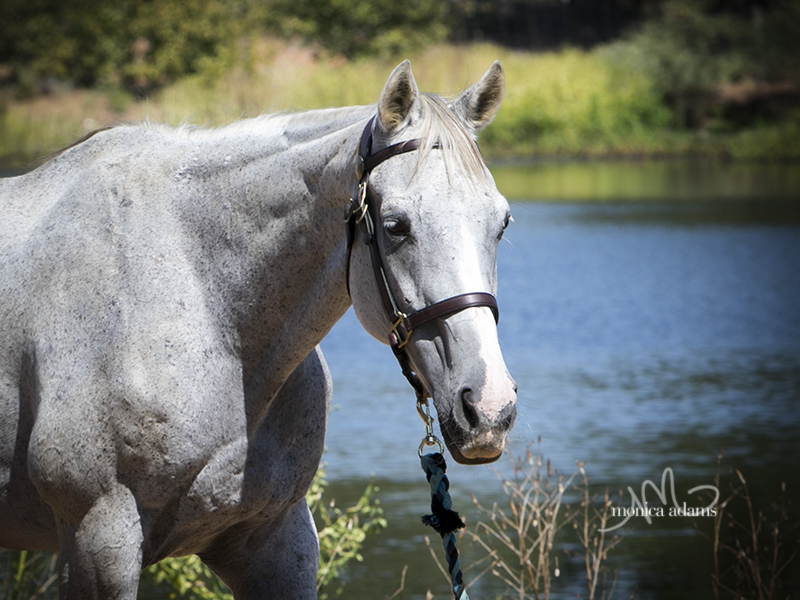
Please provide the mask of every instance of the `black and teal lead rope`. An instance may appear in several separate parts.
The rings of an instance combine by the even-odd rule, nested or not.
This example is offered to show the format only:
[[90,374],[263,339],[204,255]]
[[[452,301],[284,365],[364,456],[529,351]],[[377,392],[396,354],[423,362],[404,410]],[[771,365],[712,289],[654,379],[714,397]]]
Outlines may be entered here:
[[442,453],[432,453],[421,456],[421,466],[430,485],[431,493],[431,515],[422,516],[422,522],[426,525],[433,527],[441,537],[448,565],[455,600],[469,600],[463,581],[458,552],[456,546],[455,531],[466,527],[458,513],[451,509],[451,500],[449,492],[449,481],[445,473],[447,467]]

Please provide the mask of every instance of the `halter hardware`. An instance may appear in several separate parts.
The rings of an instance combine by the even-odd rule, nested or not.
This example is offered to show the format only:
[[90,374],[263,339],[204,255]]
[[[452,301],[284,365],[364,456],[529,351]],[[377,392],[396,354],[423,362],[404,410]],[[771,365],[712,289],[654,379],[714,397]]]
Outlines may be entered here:
[[419,445],[418,454],[422,459],[425,447],[438,446],[439,455],[444,453],[444,447],[441,441],[433,434],[433,419],[430,413],[430,406],[427,398],[418,398],[416,405],[417,412],[425,424],[426,434]]
[[402,325],[407,318],[406,314],[398,311],[395,315],[397,319],[392,325],[390,332],[390,340],[392,335],[397,341],[394,347],[401,349],[407,344],[413,331],[404,327],[405,331],[405,335],[401,336],[398,328]]
[[358,194],[359,202],[353,206],[355,210],[354,215],[356,224],[360,223],[366,215],[367,211],[366,195],[367,191],[367,186],[366,182],[359,183]]

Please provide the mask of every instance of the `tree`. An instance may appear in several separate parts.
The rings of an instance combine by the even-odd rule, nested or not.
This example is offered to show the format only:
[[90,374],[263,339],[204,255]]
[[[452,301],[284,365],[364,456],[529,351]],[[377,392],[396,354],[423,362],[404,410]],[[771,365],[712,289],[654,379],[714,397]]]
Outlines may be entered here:
[[57,80],[80,86],[121,85],[144,93],[184,75],[211,69],[218,62],[231,61],[237,39],[245,31],[247,5],[234,0],[119,0],[112,3],[99,0],[5,0],[0,5],[0,62],[11,66],[11,80],[23,87],[33,87],[49,80]]
[[393,0],[273,0],[271,6],[273,14],[270,20],[271,27],[286,37],[299,36],[308,41],[319,44],[331,53],[353,58],[362,55],[392,55],[402,51],[413,50],[446,38],[448,30],[445,24],[448,10],[444,0],[407,0],[400,2]]

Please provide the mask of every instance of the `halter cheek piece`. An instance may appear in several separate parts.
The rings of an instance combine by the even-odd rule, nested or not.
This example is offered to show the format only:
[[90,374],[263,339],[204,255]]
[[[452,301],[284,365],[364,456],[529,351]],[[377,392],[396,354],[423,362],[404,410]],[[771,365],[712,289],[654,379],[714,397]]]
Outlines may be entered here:
[[499,317],[496,299],[493,295],[485,292],[466,293],[454,296],[422,308],[408,315],[400,311],[389,284],[376,233],[376,224],[381,223],[376,202],[370,200],[368,185],[370,173],[377,166],[392,157],[419,149],[419,138],[391,145],[371,155],[374,116],[367,124],[362,134],[358,157],[359,183],[357,193],[352,199],[345,216],[347,228],[347,263],[346,267],[347,289],[350,294],[349,276],[351,255],[357,226],[362,224],[370,250],[372,266],[385,311],[391,324],[389,342],[407,379],[417,392],[418,398],[427,396],[421,381],[411,369],[409,360],[404,348],[414,329],[433,320],[473,307],[485,306],[491,309],[497,322]]

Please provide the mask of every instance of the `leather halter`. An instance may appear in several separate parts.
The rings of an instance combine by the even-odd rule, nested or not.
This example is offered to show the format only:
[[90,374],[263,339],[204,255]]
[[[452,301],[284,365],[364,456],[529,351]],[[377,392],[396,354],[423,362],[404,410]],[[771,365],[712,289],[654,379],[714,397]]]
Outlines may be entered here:
[[346,273],[348,294],[350,293],[349,276],[351,255],[357,226],[362,223],[370,250],[372,266],[385,310],[392,326],[389,337],[389,341],[405,375],[419,396],[425,393],[421,382],[412,371],[404,347],[409,340],[413,329],[438,318],[447,316],[468,308],[483,306],[491,308],[497,323],[499,315],[495,296],[485,292],[476,292],[460,294],[424,307],[408,315],[400,311],[391,289],[381,254],[376,233],[376,225],[381,222],[376,201],[371,200],[368,188],[368,182],[371,171],[381,163],[395,156],[419,149],[419,138],[391,145],[371,155],[374,116],[367,124],[362,133],[358,158],[359,182],[357,194],[351,199],[351,204],[345,215],[347,226],[347,258]]

